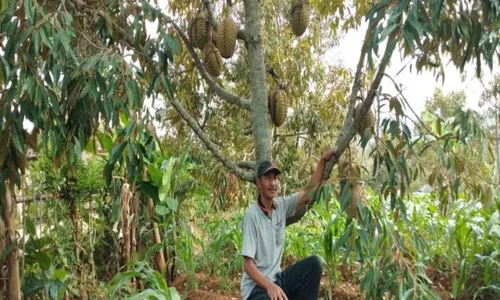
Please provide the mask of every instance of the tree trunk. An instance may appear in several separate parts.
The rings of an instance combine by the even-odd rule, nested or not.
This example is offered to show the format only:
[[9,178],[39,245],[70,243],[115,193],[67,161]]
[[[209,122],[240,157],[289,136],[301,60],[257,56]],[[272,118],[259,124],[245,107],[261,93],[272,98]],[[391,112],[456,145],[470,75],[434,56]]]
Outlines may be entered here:
[[130,215],[134,217],[133,218],[130,227],[131,251],[131,254],[137,251],[137,230],[140,206],[139,205],[139,196],[137,192],[137,190],[135,190],[131,199],[131,204],[130,206],[131,210]]
[[496,158],[497,172],[496,177],[497,175],[497,182],[500,183],[500,162],[499,151],[500,153],[499,144],[499,122],[498,105],[499,105],[497,97],[495,95],[495,138],[496,154]]
[[9,248],[10,244],[14,246],[7,257],[6,262],[8,272],[7,275],[8,285],[6,299],[13,300],[21,300],[21,290],[19,264],[19,251],[16,239],[15,209],[15,200],[13,196],[14,192],[14,184],[9,182],[5,183],[5,193],[2,198],[3,202],[3,207],[6,230],[5,239],[5,248]]
[[[0,254],[3,253],[6,247],[5,242],[5,235],[6,229],[5,224],[3,220],[3,217],[0,213]],[[4,263],[4,259],[0,259],[0,300],[4,300],[4,292],[6,289],[6,287],[2,270],[3,268]]]
[[[159,231],[157,224],[154,221],[154,203],[152,199],[148,197],[148,210],[150,219],[153,229],[153,241],[155,244],[162,243],[161,237]],[[155,253],[156,260],[156,264],[157,268],[160,273],[164,274],[166,268],[166,264],[164,256],[163,249],[162,249]]]
[[261,7],[258,0],[245,0],[245,24],[246,44],[248,53],[249,75],[251,87],[252,99],[250,103],[253,128],[254,144],[256,152],[256,158],[257,164],[266,159],[271,159],[272,154],[271,147],[271,141],[268,105],[268,96],[265,65],[264,60],[262,44],[261,27]]
[[125,265],[130,261],[131,255],[131,244],[130,219],[130,202],[131,198],[129,186],[127,183],[124,183],[122,187],[121,200],[121,213],[122,223],[123,245],[123,261],[124,259],[123,265]]
[[[154,244],[162,243],[162,242],[158,227],[154,220],[155,212],[154,202],[151,198],[147,197],[148,212],[150,220],[153,230],[153,238]],[[164,255],[163,248],[161,250],[156,252],[155,256],[156,260],[156,266],[158,271],[162,274],[164,274],[166,269],[166,264]],[[148,180],[148,175],[146,166],[143,170],[143,180],[146,181]]]
[[72,198],[70,190],[66,194],[66,201],[68,201],[68,216],[71,224],[72,230],[72,235],[74,246],[74,250],[76,262],[77,269],[76,271],[79,291],[80,293],[80,299],[88,299],[87,293],[85,288],[84,281],[85,272],[83,270],[83,263],[81,260],[81,246],[79,242],[79,223],[80,217],[76,205],[76,199]]

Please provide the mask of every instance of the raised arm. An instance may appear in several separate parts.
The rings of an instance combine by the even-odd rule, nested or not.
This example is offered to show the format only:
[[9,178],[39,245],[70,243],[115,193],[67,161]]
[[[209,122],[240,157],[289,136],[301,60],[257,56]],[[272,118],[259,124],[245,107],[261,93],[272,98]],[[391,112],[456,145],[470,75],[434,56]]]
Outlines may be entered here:
[[318,187],[320,186],[323,172],[326,164],[332,156],[334,156],[337,152],[337,148],[331,148],[322,155],[310,180],[308,184],[303,189],[299,191],[299,198],[297,202],[296,211],[300,209],[311,201]]

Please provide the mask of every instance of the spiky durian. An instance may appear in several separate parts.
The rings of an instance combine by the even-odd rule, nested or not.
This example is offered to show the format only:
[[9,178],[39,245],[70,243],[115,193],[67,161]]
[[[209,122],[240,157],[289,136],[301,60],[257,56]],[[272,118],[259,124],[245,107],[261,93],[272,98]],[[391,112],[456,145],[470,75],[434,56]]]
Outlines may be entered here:
[[288,106],[287,96],[285,90],[275,90],[269,100],[269,109],[272,121],[274,125],[278,127],[282,125],[286,118]]
[[201,50],[203,49],[208,40],[208,27],[209,27],[206,15],[204,12],[199,12],[195,18],[191,22],[188,29],[190,41],[193,46]]
[[[369,109],[366,114],[360,125],[358,129],[358,134],[362,137],[363,137],[368,134],[369,136],[374,134],[375,132],[375,117],[373,111]],[[354,118],[358,112],[360,111],[361,104],[358,104],[355,109],[354,114]]]
[[213,43],[209,42],[204,45],[205,46],[203,50],[204,56],[204,66],[208,73],[213,76],[217,77],[221,74],[223,65],[223,61],[219,51]]
[[237,24],[231,16],[226,16],[219,24],[217,30],[216,39],[217,43],[216,44],[220,52],[222,57],[226,58],[230,58],[233,54],[235,49],[237,36]]
[[348,216],[357,219],[358,214],[357,204],[359,200],[363,206],[366,205],[365,194],[363,185],[361,180],[359,167],[347,160],[340,160],[338,167],[340,187],[340,201],[346,197],[350,197],[350,201],[345,210]]
[[291,11],[291,21],[292,31],[295,35],[300,37],[305,31],[307,28],[309,20],[310,9],[308,0],[292,0]]

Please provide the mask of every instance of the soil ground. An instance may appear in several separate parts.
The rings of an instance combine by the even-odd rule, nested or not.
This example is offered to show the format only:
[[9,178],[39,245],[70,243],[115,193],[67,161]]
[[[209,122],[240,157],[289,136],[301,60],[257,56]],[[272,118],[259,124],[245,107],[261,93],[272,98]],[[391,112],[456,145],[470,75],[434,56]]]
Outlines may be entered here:
[[[192,300],[231,300],[242,299],[239,293],[240,282],[239,278],[235,278],[229,285],[224,279],[199,273],[194,276],[198,286],[196,289],[188,289],[188,278],[180,274],[173,283],[172,286],[176,288],[183,299]],[[342,300],[352,300],[365,299],[360,292],[359,282],[353,282],[351,277],[342,264],[338,269],[342,275],[338,282],[331,291],[331,299]],[[451,299],[450,296],[451,284],[448,278],[441,276],[437,276],[431,280],[435,281],[433,285],[434,290],[442,299],[447,300]],[[325,294],[328,288],[327,277],[324,275],[321,281],[320,299],[326,299]]]

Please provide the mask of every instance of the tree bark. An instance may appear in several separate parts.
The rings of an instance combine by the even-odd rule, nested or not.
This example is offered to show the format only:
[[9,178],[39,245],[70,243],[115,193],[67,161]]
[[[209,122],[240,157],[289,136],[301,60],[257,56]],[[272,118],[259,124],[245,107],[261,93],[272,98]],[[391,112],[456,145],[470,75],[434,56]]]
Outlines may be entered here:
[[19,249],[17,244],[16,235],[15,212],[15,208],[16,206],[14,196],[14,184],[10,182],[5,183],[5,193],[2,198],[6,230],[5,235],[5,248],[8,248],[11,244],[13,247],[7,257],[6,262],[8,273],[8,288],[6,296],[6,299],[13,300],[20,300],[21,298],[20,270],[19,269]]
[[123,265],[127,265],[130,260],[131,256],[131,242],[130,221],[129,223],[130,215],[130,202],[131,198],[129,186],[127,183],[124,183],[122,187],[121,200],[121,215],[122,223],[123,245]]
[[140,206],[139,205],[139,200],[137,190],[135,190],[131,199],[131,210],[130,215],[133,216],[133,217],[130,228],[131,244],[131,255],[135,252],[137,251],[137,230]]
[[[155,213],[155,209],[153,199],[147,197],[147,201],[149,217],[153,230],[153,240],[154,244],[162,244],[162,242],[158,227],[154,219]],[[156,261],[156,265],[157,269],[161,274],[165,274],[166,267],[165,256],[164,258],[163,247],[161,250],[157,251],[155,255]],[[146,166],[143,170],[143,180],[146,181],[148,180],[148,175]]]
[[245,12],[245,25],[246,43],[248,54],[248,64],[250,68],[249,73],[252,97],[250,105],[253,128],[254,145],[256,152],[256,157],[257,165],[264,160],[271,159],[272,155],[271,146],[271,140],[269,116],[267,101],[268,97],[266,75],[266,70],[263,52],[261,30],[261,8],[258,0],[244,0]]
[[[80,295],[80,299],[89,299],[86,291],[83,277],[86,276],[84,269],[84,264],[81,259],[81,246],[79,242],[79,223],[80,217],[77,209],[76,200],[71,196],[71,192],[69,191],[66,193],[68,197],[66,200],[68,203],[68,215],[72,228],[72,236],[74,245],[74,250],[77,267],[77,279],[79,287]],[[67,188],[70,189],[70,187]]]
[[500,183],[500,159],[499,154],[500,156],[499,136],[499,116],[498,109],[499,105],[498,101],[498,97],[494,93],[495,99],[495,106],[494,104],[495,112],[495,140],[496,156],[497,176],[497,183]]
[[[6,239],[5,235],[6,229],[2,214],[0,214],[0,254],[4,252],[6,248]],[[0,259],[0,300],[4,300],[4,292],[6,288],[4,284],[4,280],[2,272],[2,268],[4,264],[5,259]]]

